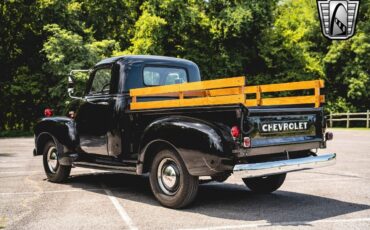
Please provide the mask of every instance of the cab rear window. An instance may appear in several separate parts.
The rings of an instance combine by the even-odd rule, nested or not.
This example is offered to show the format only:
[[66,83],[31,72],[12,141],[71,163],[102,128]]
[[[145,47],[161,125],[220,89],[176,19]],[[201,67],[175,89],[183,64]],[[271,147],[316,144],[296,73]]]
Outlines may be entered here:
[[180,68],[168,67],[144,67],[143,76],[144,80],[144,84],[148,86],[156,86],[165,85],[178,84],[188,82],[188,78],[185,69]]

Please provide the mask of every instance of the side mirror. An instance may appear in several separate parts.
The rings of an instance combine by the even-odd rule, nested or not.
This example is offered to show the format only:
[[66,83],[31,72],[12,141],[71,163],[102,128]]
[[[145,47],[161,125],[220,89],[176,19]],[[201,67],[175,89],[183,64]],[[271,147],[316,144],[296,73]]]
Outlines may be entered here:
[[84,98],[80,97],[73,96],[74,93],[75,81],[74,77],[73,77],[75,73],[87,73],[87,74],[91,71],[89,70],[71,70],[70,74],[68,76],[68,93],[69,97],[74,99],[78,99],[82,100]]
[[67,91],[70,98],[75,99],[82,99],[82,97],[78,97],[74,96],[73,97],[74,91],[75,82],[74,79],[72,75],[69,75],[68,78],[68,86]]
[[68,78],[68,94],[71,96],[74,92],[74,82],[73,77],[69,75]]

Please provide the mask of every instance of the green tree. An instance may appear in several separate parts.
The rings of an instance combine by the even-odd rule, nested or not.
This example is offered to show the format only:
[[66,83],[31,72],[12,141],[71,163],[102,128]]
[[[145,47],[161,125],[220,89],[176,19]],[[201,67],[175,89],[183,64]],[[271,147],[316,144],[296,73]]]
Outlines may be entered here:
[[[52,102],[54,102],[53,106],[57,111],[61,112],[65,105],[63,102],[68,102],[66,94],[67,90],[67,75],[71,69],[89,69],[97,62],[105,57],[112,55],[113,51],[119,49],[119,46],[117,42],[113,40],[108,40],[96,41],[92,36],[88,30],[84,37],[61,28],[55,24],[45,26],[45,29],[50,35],[45,42],[42,50],[45,54],[47,61],[43,67],[44,72],[48,74],[44,76],[51,77],[53,82],[51,87],[47,90],[51,98]],[[85,83],[87,75],[81,74],[83,75],[77,75],[77,81]]]
[[322,35],[320,31],[320,24],[317,13],[316,2],[309,0],[290,0],[282,3],[277,9],[275,13],[275,20],[273,26],[267,29],[262,37],[259,47],[261,51],[260,54],[263,58],[266,64],[265,72],[267,79],[264,80],[265,83],[274,82],[283,82],[302,80],[307,80],[321,78],[325,78],[322,62],[322,58],[325,53],[329,43]]
[[[200,67],[203,79],[241,75],[246,75],[248,84],[283,82],[322,78],[326,80],[327,109],[334,111],[359,111],[368,109],[370,104],[369,55],[370,47],[369,0],[361,0],[358,22],[355,36],[345,41],[330,41],[322,36],[315,0],[271,0],[267,1],[255,0],[209,0],[205,1],[187,0],[16,0],[5,0],[0,2],[0,130],[18,129],[29,130],[37,118],[41,116],[45,107],[52,107],[60,113],[68,101],[66,94],[66,76],[71,69],[92,67],[99,59],[120,54],[150,54],[171,56],[189,59],[197,63]],[[86,79],[86,75],[79,75],[77,79],[81,82]]]
[[331,45],[323,60],[325,65],[326,75],[331,84],[328,87],[332,95],[329,99],[329,108],[333,111],[364,111],[369,108],[370,102],[370,24],[368,23],[370,19],[370,11],[369,0],[365,1],[361,1],[358,23],[356,29],[356,33],[354,37],[345,41],[334,41]]

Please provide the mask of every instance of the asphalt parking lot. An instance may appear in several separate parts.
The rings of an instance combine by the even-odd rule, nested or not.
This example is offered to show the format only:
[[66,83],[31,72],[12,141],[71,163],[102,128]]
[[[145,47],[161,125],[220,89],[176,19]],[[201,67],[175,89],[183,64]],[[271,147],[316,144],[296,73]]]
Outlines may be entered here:
[[294,229],[298,228],[303,229],[370,229],[370,131],[358,131],[334,130],[334,139],[324,152],[337,152],[337,165],[326,168],[288,174],[287,179],[279,191],[269,195],[256,195],[251,193],[238,178],[231,177],[224,183],[211,183],[201,185],[197,199],[193,205],[183,210],[172,210],[160,206],[151,194],[148,178],[79,168],[74,168],[68,182],[64,184],[56,184],[48,182],[43,172],[42,157],[32,157],[33,138],[0,139],[0,228],[11,229],[206,229]]

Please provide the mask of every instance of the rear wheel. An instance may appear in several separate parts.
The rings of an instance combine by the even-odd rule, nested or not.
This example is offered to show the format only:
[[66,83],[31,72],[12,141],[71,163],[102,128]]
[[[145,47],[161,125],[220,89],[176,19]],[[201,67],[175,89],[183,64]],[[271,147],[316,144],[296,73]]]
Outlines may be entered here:
[[43,164],[45,172],[49,181],[58,183],[64,181],[69,177],[71,169],[71,166],[64,166],[59,164],[58,158],[58,154],[57,145],[52,141],[50,141],[46,143],[46,144],[43,151]]
[[246,186],[254,192],[257,193],[266,194],[271,193],[277,190],[284,182],[286,177],[286,173],[282,174],[274,175],[269,176],[253,178],[243,178],[243,180]]
[[172,208],[180,208],[184,207],[189,204],[195,199],[198,189],[198,177],[193,176],[189,174],[182,160],[174,150],[166,149],[159,152],[154,158],[151,166],[150,173],[150,183],[152,191],[157,200],[164,206]]

